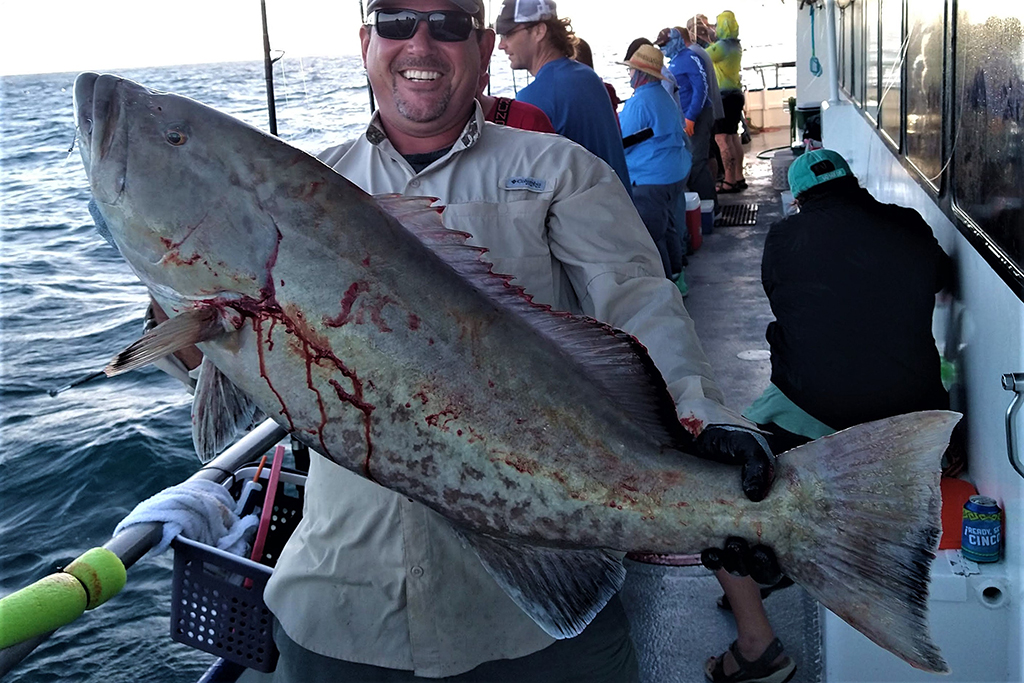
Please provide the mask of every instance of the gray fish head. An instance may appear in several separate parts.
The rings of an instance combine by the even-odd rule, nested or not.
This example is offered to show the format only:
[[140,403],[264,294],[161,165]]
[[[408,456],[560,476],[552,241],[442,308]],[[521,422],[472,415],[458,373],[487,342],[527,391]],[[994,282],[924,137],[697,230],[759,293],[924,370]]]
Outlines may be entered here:
[[82,158],[99,215],[118,249],[149,289],[166,300],[189,302],[243,297],[266,298],[273,290],[271,273],[280,238],[274,219],[261,200],[276,194],[274,170],[292,164],[297,150],[232,117],[185,97],[156,91],[117,76],[83,73],[75,80],[74,105]]

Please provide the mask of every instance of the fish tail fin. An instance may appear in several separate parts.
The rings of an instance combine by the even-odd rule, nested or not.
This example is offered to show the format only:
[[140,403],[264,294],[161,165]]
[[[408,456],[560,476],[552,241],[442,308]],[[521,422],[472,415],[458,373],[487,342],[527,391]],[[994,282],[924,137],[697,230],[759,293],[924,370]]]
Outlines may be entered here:
[[782,569],[825,606],[877,644],[918,668],[932,672],[949,672],[949,668],[930,636],[927,617],[929,576],[940,534],[940,461],[952,430],[961,416],[953,412],[935,411],[906,414],[853,427],[789,451],[779,460],[779,484],[786,480],[797,499],[801,517],[792,527],[786,548],[776,548]]

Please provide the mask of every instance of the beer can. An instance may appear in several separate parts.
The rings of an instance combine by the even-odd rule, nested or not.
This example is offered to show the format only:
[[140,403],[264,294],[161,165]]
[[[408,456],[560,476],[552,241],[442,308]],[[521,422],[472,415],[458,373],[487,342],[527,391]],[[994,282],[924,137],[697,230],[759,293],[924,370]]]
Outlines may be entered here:
[[962,541],[961,548],[963,557],[975,562],[995,562],[1000,559],[1002,526],[1001,519],[1001,511],[995,500],[986,496],[974,495],[964,504],[963,513]]

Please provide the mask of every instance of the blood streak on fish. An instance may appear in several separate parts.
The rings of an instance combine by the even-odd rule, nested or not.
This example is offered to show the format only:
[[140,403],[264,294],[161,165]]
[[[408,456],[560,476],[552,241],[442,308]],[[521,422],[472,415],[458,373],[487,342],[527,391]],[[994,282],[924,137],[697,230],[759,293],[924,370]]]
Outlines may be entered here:
[[369,291],[369,285],[364,281],[352,282],[341,299],[341,311],[338,316],[324,319],[324,324],[330,327],[341,327],[351,321],[352,309],[358,296]]

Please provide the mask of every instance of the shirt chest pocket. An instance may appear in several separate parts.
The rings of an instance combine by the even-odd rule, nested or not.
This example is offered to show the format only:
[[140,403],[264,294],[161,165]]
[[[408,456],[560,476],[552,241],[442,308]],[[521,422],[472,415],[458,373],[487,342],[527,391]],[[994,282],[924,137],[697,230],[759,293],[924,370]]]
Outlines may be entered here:
[[448,205],[444,213],[444,222],[448,228],[466,232],[473,236],[469,243],[487,248],[489,252],[483,257],[494,264],[494,272],[512,274],[524,282],[535,281],[540,273],[551,271],[551,258],[547,235],[546,219],[548,210],[550,194],[539,194],[529,191],[509,191],[507,195],[519,201],[491,202],[472,202]]

